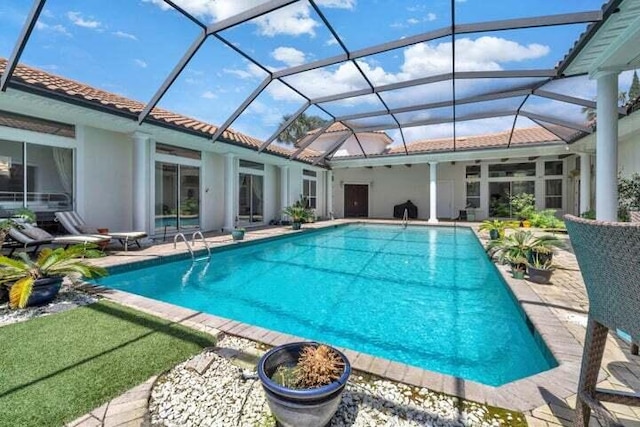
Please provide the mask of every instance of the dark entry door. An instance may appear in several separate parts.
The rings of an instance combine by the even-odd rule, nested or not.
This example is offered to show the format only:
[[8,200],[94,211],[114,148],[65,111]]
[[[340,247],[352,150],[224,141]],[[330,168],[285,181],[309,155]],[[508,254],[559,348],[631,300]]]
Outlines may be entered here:
[[344,197],[345,217],[368,217],[368,185],[344,184]]

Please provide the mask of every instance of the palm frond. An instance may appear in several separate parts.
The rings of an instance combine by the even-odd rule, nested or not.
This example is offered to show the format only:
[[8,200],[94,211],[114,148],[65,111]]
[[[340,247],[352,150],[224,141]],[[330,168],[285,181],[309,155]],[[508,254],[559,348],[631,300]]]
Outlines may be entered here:
[[28,301],[33,289],[33,285],[35,281],[33,277],[28,276],[19,280],[11,287],[9,295],[10,300],[9,304],[11,308],[22,308],[26,307]]

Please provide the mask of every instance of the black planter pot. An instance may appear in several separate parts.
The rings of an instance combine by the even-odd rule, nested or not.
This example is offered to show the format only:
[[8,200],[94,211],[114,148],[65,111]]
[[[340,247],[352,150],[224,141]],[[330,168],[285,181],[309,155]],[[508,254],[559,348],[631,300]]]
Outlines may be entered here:
[[56,297],[61,287],[63,279],[62,277],[54,277],[52,278],[45,278],[36,280],[34,284],[32,292],[27,302],[27,306],[36,306],[48,303]]
[[275,347],[262,356],[258,364],[258,375],[261,381],[267,397],[267,402],[272,412],[282,427],[322,427],[327,425],[337,410],[340,402],[342,393],[352,370],[350,364],[344,353],[332,348],[344,362],[344,371],[338,380],[328,385],[311,389],[293,389],[281,386],[270,379],[280,365],[292,366],[296,364],[303,347],[321,345],[314,342],[297,342]]
[[489,231],[489,235],[491,240],[497,240],[500,236],[500,234],[498,230],[493,229]]
[[553,270],[547,269],[540,269],[530,266],[528,267],[529,279],[530,281],[541,284],[548,284],[552,275]]
[[293,222],[292,225],[292,229],[295,230],[299,230],[301,229],[301,225],[303,225],[299,222]]
[[553,258],[553,252],[539,252],[534,250],[530,250],[527,254],[527,259],[530,264],[534,264],[536,260],[541,264],[551,263]]
[[9,296],[8,289],[5,285],[0,285],[0,304],[7,302],[9,300]]

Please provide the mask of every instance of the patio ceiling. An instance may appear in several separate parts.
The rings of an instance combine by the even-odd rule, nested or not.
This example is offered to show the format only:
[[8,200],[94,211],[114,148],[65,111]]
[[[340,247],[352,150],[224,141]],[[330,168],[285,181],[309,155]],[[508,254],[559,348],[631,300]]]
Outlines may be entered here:
[[[187,1],[164,0],[164,5],[173,9],[198,28],[198,34],[138,116],[138,122],[143,123],[206,42],[213,39],[235,52],[265,76],[260,83],[217,129],[211,140],[216,141],[270,86],[279,85],[298,95],[302,102],[286,121],[271,134],[259,148],[260,152],[277,141],[278,136],[302,114],[319,111],[328,119],[327,124],[305,139],[290,156],[293,160],[304,154],[305,148],[317,151],[314,163],[321,163],[331,159],[350,136],[354,135],[365,159],[369,155],[358,133],[396,130],[406,155],[411,155],[405,146],[411,142],[406,136],[408,128],[450,125],[451,151],[455,151],[459,123],[504,118],[511,120],[511,136],[519,120],[543,127],[565,142],[570,143],[592,132],[583,109],[595,109],[595,102],[572,92],[572,86],[584,80],[587,70],[581,69],[577,59],[589,38],[620,5],[624,0],[612,0],[600,9],[574,11],[568,13],[474,22],[459,22],[456,16],[456,0],[450,0],[449,25],[406,37],[356,49],[349,48],[319,0],[270,0],[213,23],[208,23],[189,10]],[[251,48],[238,42],[230,31],[248,22],[266,17],[300,3],[307,3],[339,49],[339,54],[280,69],[270,66]],[[580,41],[562,62],[560,57],[556,66],[527,69],[473,69],[456,50],[464,37],[503,34],[529,34],[540,29],[551,29],[568,26],[587,30]],[[426,72],[390,82],[377,80],[364,61],[374,62],[379,55],[400,54],[408,47],[436,42],[450,43],[447,56],[451,64],[449,72]],[[359,89],[338,90],[318,96],[318,91],[313,89],[315,72],[347,66],[360,81]],[[0,81],[0,89],[4,91],[47,1],[35,0]],[[343,123],[349,129],[344,132],[325,133],[332,123]],[[313,145],[322,137],[326,138],[324,148]],[[574,114],[564,114],[570,109]]]

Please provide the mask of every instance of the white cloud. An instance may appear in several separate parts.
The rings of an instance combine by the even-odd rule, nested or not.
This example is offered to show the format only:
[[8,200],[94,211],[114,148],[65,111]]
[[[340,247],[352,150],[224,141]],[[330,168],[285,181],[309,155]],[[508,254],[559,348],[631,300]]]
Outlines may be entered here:
[[138,39],[135,35],[121,31],[116,31],[112,33],[112,34],[117,37],[122,38],[138,41]]
[[311,36],[315,36],[315,28],[320,24],[312,18],[309,7],[306,3],[295,3],[291,5],[262,16],[251,21],[259,26],[259,34],[271,37],[282,34],[297,36],[307,34]]
[[257,115],[264,126],[271,127],[279,124],[282,119],[283,115],[282,111],[276,107],[269,106],[258,100],[255,100],[248,108],[246,111],[247,114]]
[[62,25],[61,24],[51,25],[45,23],[37,20],[35,28],[38,30],[43,31],[49,31],[61,34],[70,37],[72,37],[71,33]]
[[140,59],[134,59],[134,64],[141,68],[147,68],[148,66],[148,64],[144,61]]
[[302,64],[305,62],[305,53],[297,49],[290,47],[278,47],[271,52],[271,56],[275,59],[286,64],[288,66],[294,66]]
[[207,99],[215,99],[219,96],[213,92],[209,90],[202,93],[201,97]]
[[87,19],[83,18],[80,12],[69,11],[67,14],[68,19],[75,25],[85,28],[94,29],[100,29],[102,26],[101,22],[91,19]]
[[350,9],[354,9],[356,5],[357,1],[355,0],[317,0],[316,3],[321,6],[329,8]]
[[334,38],[332,37],[326,40],[325,45],[326,46],[338,45],[338,41]]
[[429,21],[433,21],[437,19],[437,15],[435,13],[431,12],[429,12],[426,17],[426,20]]
[[[310,5],[306,2],[298,2],[274,11],[266,15],[256,18],[250,22],[258,27],[258,34],[271,37],[281,34],[297,36],[306,34],[311,36],[315,36],[315,28],[320,24],[311,17]],[[195,16],[208,22],[216,22],[252,8],[264,3],[258,0],[215,1],[209,0],[178,0],[176,3]],[[356,0],[321,0],[320,3],[327,7],[353,8]],[[143,0],[143,2],[150,3],[164,10],[171,10],[170,6],[162,0]]]
[[410,25],[415,25],[419,23],[421,21],[415,18],[410,18],[405,22]]
[[265,78],[266,74],[258,67],[252,63],[248,63],[246,69],[241,69],[223,68],[223,73],[228,74],[234,75],[242,79]]

